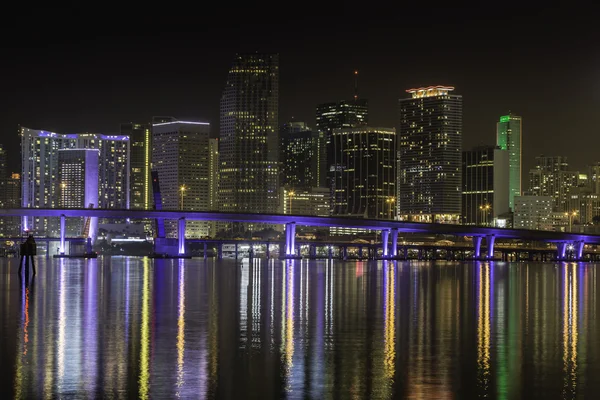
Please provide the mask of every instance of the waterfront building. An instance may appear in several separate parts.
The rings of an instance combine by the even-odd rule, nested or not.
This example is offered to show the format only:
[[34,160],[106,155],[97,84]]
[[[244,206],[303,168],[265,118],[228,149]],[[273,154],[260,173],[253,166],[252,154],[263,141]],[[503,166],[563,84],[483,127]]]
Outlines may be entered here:
[[446,86],[431,86],[411,89],[406,91],[411,97],[399,100],[398,163],[398,197],[399,219],[407,221],[449,223],[459,223],[462,210],[462,96],[453,94],[454,87]]
[[312,129],[303,122],[298,122],[294,121],[282,125],[280,132],[280,160],[281,172],[280,185],[295,188],[325,187],[326,184],[321,172],[325,170],[326,157],[324,133]]
[[513,227],[517,229],[544,230],[553,230],[553,221],[552,217],[553,199],[551,196],[541,196],[523,195],[514,197],[515,205]]
[[508,115],[501,116],[496,125],[496,132],[497,144],[501,149],[509,151],[509,208],[514,211],[514,197],[522,194],[522,186],[521,182],[522,176],[522,118],[509,112]]
[[531,195],[544,196],[551,196],[553,199],[553,210],[561,212],[567,211],[571,191],[579,186],[579,177],[580,175],[578,171],[570,171],[568,166],[567,157],[561,156],[547,156],[541,155],[536,157],[536,164],[535,168],[529,171],[529,192]]
[[130,171],[130,209],[152,209],[153,199],[151,180],[151,158],[152,152],[151,137],[152,137],[150,124],[130,123],[121,123],[120,129],[121,135],[130,137],[130,155],[129,159]]

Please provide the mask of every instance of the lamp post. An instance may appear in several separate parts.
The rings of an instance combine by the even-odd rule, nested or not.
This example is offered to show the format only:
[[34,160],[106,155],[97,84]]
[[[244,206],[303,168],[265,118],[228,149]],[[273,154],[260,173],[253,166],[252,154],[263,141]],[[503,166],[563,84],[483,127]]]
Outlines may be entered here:
[[572,229],[572,225],[573,217],[575,217],[577,215],[578,211],[577,210],[573,210],[569,212],[567,212],[564,214],[568,217],[569,225],[569,231],[570,233]]
[[184,206],[184,192],[185,194],[186,187],[185,185],[181,185],[180,188],[180,196],[181,194],[180,201],[180,209],[183,210]]
[[389,210],[388,208],[389,218],[393,220],[393,212],[392,214],[393,205],[395,202],[395,197],[391,196],[393,197],[390,197],[386,198],[386,203],[388,204]]
[[490,204],[484,204],[479,206],[480,209],[482,214],[482,225],[485,226],[487,225],[487,214],[491,207]]

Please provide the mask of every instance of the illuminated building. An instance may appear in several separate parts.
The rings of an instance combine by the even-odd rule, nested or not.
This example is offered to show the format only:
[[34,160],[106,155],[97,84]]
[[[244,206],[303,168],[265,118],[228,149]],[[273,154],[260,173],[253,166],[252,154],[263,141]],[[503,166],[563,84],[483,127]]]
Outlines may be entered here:
[[[21,138],[21,176],[22,194],[21,207],[26,208],[57,208],[59,196],[58,159],[58,151],[62,149],[95,149],[99,151],[98,203],[95,207],[100,208],[127,209],[129,205],[129,137],[122,135],[106,135],[89,133],[71,134],[60,134],[52,132],[21,127],[19,131]],[[58,220],[54,218],[38,218],[24,217],[23,222],[23,229],[35,231],[38,235],[58,236]]]
[[593,193],[600,193],[600,162],[598,162],[588,166],[588,179],[590,187]]
[[284,187],[280,189],[281,191],[282,203],[280,213],[285,214],[322,216],[326,217],[330,215],[329,210],[329,188],[314,187],[303,189],[294,188],[292,189]]
[[508,212],[508,152],[495,146],[480,146],[468,151],[463,151],[462,178],[463,189],[462,194],[462,207],[463,223],[469,225],[491,225],[498,216]]
[[522,175],[522,120],[520,116],[516,116],[509,112],[509,115],[501,116],[497,124],[496,134],[497,140],[497,145],[503,150],[508,150],[509,154],[509,208],[514,211],[514,197],[522,194],[521,173]]
[[325,158],[326,162],[323,169],[320,172],[319,185],[326,186],[331,172],[335,170],[336,150],[333,146],[332,138],[334,129],[352,128],[368,124],[368,99],[359,99],[356,94],[354,99],[320,104],[316,108],[316,126],[319,133],[323,135],[325,142]]
[[[95,149],[60,149],[58,152],[58,177],[60,184],[58,204],[58,208],[97,208],[99,191],[98,188],[99,178],[99,150]],[[90,225],[87,232],[84,232],[85,223],[83,218],[69,218],[66,220],[67,236],[77,236],[92,237],[92,244],[95,240],[97,229],[97,218],[90,218]]]
[[[158,172],[163,210],[174,210],[205,211],[210,210],[211,172],[211,148],[210,129],[210,124],[205,122],[185,121],[174,120],[169,122],[154,123],[152,129],[152,169]],[[206,221],[187,221],[186,226],[186,237],[193,238],[205,237],[210,235],[210,223]],[[167,236],[176,237],[176,226],[166,220]]]
[[522,196],[515,196],[515,203],[513,227],[517,229],[544,230],[552,230],[552,212],[553,198],[550,196],[540,196],[524,195]]
[[[13,173],[9,178],[7,166],[7,155],[2,145],[0,143],[0,208],[20,208],[20,175]],[[20,223],[18,217],[4,217],[0,219],[0,236],[11,237],[19,236]]]
[[129,136],[130,140],[130,155],[129,159],[130,169],[130,209],[152,209],[153,202],[151,180],[150,182],[151,156],[152,151],[151,142],[151,128],[148,124],[124,123],[120,127],[121,135]]
[[232,212],[276,213],[279,207],[279,141],[278,137],[279,67],[279,56],[275,54],[253,54],[237,54],[228,73],[226,85],[221,97],[220,112],[219,155],[219,211]]
[[365,126],[355,128],[341,129],[334,129],[332,139],[333,146],[336,151],[335,163],[338,167],[332,174],[334,191],[332,195],[333,207],[333,215],[380,219],[394,219],[395,213],[396,179],[395,161],[396,157],[396,132],[394,128],[377,128]]
[[[209,210],[218,210],[218,191],[219,169],[219,149],[218,151],[219,142],[219,138],[209,138],[209,172],[210,176],[209,181]],[[210,223],[210,236],[215,238],[217,224],[212,220]]]
[[399,109],[398,154],[399,158],[398,177],[398,201],[399,216],[401,220],[422,222],[459,223],[462,210],[462,189],[461,185],[462,171],[462,96],[450,94],[455,88],[446,86],[432,86],[406,90],[412,97],[399,100]]
[[294,188],[325,187],[326,184],[324,175],[320,172],[325,171],[326,155],[324,133],[312,130],[303,122],[291,122],[283,125],[280,130],[280,156],[281,174],[280,185]]
[[540,196],[552,196],[554,203],[552,208],[556,211],[567,211],[568,208],[569,194],[571,190],[579,186],[579,172],[575,171],[569,171],[567,158],[562,156],[541,156],[536,157],[536,168],[529,171],[529,194]]

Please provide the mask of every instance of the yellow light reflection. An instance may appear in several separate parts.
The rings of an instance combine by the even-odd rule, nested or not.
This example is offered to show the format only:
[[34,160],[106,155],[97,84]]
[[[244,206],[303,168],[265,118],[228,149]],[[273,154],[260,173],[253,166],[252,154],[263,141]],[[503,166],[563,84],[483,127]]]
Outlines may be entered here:
[[573,263],[564,267],[563,288],[563,365],[564,375],[563,398],[574,398],[576,393],[577,383],[577,378],[578,356],[577,352],[578,338],[578,307],[577,296],[578,292],[577,271],[577,264]]
[[281,308],[284,310],[284,343],[286,375],[289,377],[293,366],[294,342],[294,321],[293,308],[294,290],[293,286],[294,264],[294,260],[288,261],[283,275],[285,292],[284,303],[284,307]]
[[24,398],[23,391],[24,381],[23,366],[27,364],[26,358],[28,350],[29,334],[28,335],[29,317],[29,289],[28,286],[25,290],[23,310],[23,331],[19,343],[22,343],[23,350],[17,357],[15,376],[14,380],[15,384],[15,398]]
[[384,358],[385,374],[388,379],[393,380],[395,373],[395,362],[396,357],[395,350],[395,271],[393,263],[386,271],[385,300],[385,310],[384,347]]
[[140,356],[140,363],[139,367],[140,371],[139,381],[139,395],[140,399],[149,399],[150,365],[150,309],[152,288],[151,287],[150,270],[148,258],[143,258],[142,265],[143,263],[142,299],[141,322]]
[[491,374],[490,351],[491,338],[490,291],[490,278],[491,270],[489,264],[480,264],[480,278],[478,296],[478,323],[477,332],[478,334],[477,349],[478,378],[479,386],[484,393],[488,393]]
[[[179,293],[178,316],[178,324],[177,345],[178,355],[177,362],[178,366],[177,381],[177,388],[182,387],[184,383],[184,365],[185,343],[185,271],[182,264],[180,262],[179,269]],[[181,393],[177,393],[177,397],[180,397]]]
[[64,264],[64,258],[62,258],[60,264],[59,303],[58,337],[57,343],[58,367],[58,386],[61,390],[64,378],[65,360],[65,350],[66,322],[67,324],[66,317],[66,268]]

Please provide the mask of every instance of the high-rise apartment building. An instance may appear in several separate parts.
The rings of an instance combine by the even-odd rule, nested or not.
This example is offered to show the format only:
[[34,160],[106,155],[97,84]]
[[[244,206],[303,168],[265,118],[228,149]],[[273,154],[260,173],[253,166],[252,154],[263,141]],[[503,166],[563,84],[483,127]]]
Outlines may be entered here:
[[463,189],[462,194],[463,223],[467,225],[492,225],[495,218],[509,211],[508,205],[509,193],[509,186],[508,182],[509,176],[508,152],[496,146],[479,146],[467,151],[463,151],[462,176]]
[[552,218],[552,212],[553,198],[550,196],[543,196],[524,195],[520,196],[515,196],[514,201],[515,206],[514,211],[514,218],[513,227],[517,229],[544,230],[552,230],[553,219]]
[[[62,149],[97,149],[99,153],[98,204],[94,207],[101,208],[126,209],[129,205],[129,137],[124,135],[105,135],[88,133],[76,134],[63,134],[21,127],[19,131],[21,138],[21,177],[22,193],[21,206],[25,208],[51,208],[58,207],[59,194],[58,163],[58,151]],[[58,236],[59,232],[58,222],[57,218],[39,217],[41,218],[23,217],[23,229],[50,236]]]
[[408,221],[450,223],[459,223],[462,210],[462,189],[461,185],[462,153],[462,96],[451,94],[454,88],[449,86],[432,86],[406,90],[412,97],[399,100],[400,116],[398,138],[398,180],[399,218]]
[[[4,196],[5,201],[4,206],[6,208],[21,208],[21,183],[20,174],[12,172],[6,181]],[[21,217],[5,217],[0,219],[2,223],[1,232],[5,237],[21,237]]]
[[305,188],[323,186],[325,185],[325,178],[319,174],[325,169],[326,158],[324,134],[315,130],[310,129],[304,122],[291,122],[283,125],[280,130],[280,165],[281,171],[280,186],[286,186],[292,188]]
[[219,177],[219,207],[221,211],[261,213],[277,213],[279,205],[279,141],[278,137],[279,81],[279,54],[263,54],[253,53],[236,55],[229,71],[225,88],[222,94],[220,108],[219,161],[220,166]]
[[536,164],[535,168],[529,171],[529,190],[528,194],[540,196],[551,196],[553,199],[553,211],[567,211],[570,197],[570,192],[575,188],[579,186],[579,171],[570,171],[566,157],[562,156],[547,156],[541,155],[536,157]]
[[509,208],[514,211],[514,197],[522,194],[522,186],[521,182],[522,176],[522,118],[509,112],[508,115],[501,116],[497,123],[496,132],[497,144],[501,149],[509,151]]
[[332,176],[335,190],[333,194],[333,215],[346,216],[353,216],[377,219],[394,219],[395,215],[396,177],[396,132],[394,128],[378,128],[366,126],[353,128],[333,130],[332,142],[339,153],[336,163],[339,167],[334,171]]
[[153,202],[151,180],[151,157],[152,153],[151,136],[151,127],[149,124],[129,123],[122,123],[120,129],[121,135],[129,136],[130,142],[130,155],[129,159],[130,169],[130,209],[152,209]]
[[[58,149],[58,179],[60,183],[58,206],[60,208],[97,208],[99,197],[99,149]],[[77,218],[67,218],[67,236],[82,236],[92,238],[92,244],[95,240],[97,229],[97,218],[89,218],[89,224],[86,223],[87,218]]]
[[[154,123],[152,129],[152,170],[158,172],[162,199],[163,210],[175,210],[206,211],[210,210],[211,193],[211,150],[215,144],[211,146],[210,131],[210,124],[205,122],[187,121],[176,121]],[[185,237],[196,238],[209,236],[211,232],[211,223],[207,221],[187,221]],[[166,234],[170,237],[177,237],[177,223],[172,221],[165,221]]]

